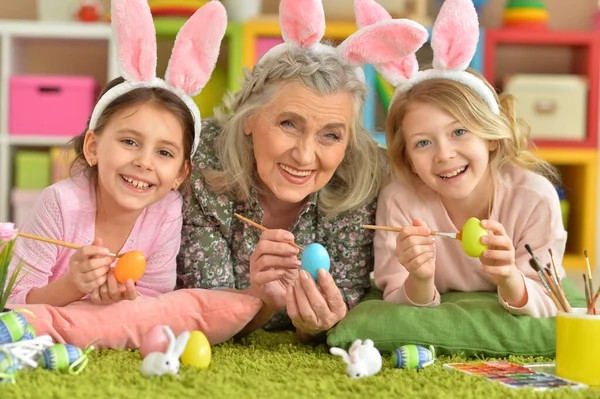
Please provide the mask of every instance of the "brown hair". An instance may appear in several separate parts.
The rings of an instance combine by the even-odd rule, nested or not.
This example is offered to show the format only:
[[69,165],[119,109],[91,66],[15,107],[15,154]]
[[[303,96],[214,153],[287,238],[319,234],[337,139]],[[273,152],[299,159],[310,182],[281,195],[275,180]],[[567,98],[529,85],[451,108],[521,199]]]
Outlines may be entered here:
[[[113,100],[103,111],[98,120],[97,127],[94,131],[96,135],[100,134],[115,114],[124,109],[136,105],[151,102],[160,105],[177,117],[183,129],[184,162],[190,162],[191,152],[194,139],[194,117],[185,103],[174,93],[166,89],[154,87],[142,87],[127,92]],[[97,184],[97,167],[88,165],[85,159],[83,148],[86,134],[89,129],[89,120],[83,133],[73,138],[70,142],[76,154],[71,166],[71,174],[86,173],[95,184]],[[99,97],[100,98],[109,90],[125,81],[121,76],[109,82],[103,90]],[[187,176],[178,189],[184,192],[190,189]]]
[[406,144],[402,130],[402,122],[411,104],[418,103],[431,104],[452,116],[474,134],[484,139],[497,142],[497,148],[490,153],[489,165],[493,178],[497,179],[503,166],[508,163],[539,173],[555,183],[559,181],[558,170],[548,162],[537,157],[528,150],[529,127],[523,120],[516,118],[513,95],[507,94],[497,95],[492,86],[477,72],[469,69],[467,71],[483,81],[492,92],[500,107],[500,115],[494,114],[484,100],[474,91],[462,83],[448,79],[428,79],[414,86],[411,90],[397,95],[389,109],[386,125],[386,139],[394,173],[410,178],[411,164],[406,152]]

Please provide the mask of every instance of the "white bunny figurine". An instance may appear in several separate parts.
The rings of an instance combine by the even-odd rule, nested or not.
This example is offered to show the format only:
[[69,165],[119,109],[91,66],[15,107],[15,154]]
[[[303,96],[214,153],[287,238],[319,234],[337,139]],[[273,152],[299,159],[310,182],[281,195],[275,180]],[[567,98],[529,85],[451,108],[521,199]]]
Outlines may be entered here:
[[335,347],[330,348],[330,354],[341,356],[344,361],[347,365],[347,375],[351,378],[358,378],[375,375],[381,370],[382,364],[382,358],[380,353],[374,345],[373,341],[367,338],[364,342],[358,338],[351,346],[347,352],[341,348]]
[[176,339],[171,329],[167,326],[163,326],[164,331],[168,336],[170,341],[166,353],[154,352],[150,353],[143,359],[140,371],[143,374],[147,376],[160,376],[169,373],[177,375],[180,367],[180,357],[185,349],[190,336],[190,332],[184,332],[177,337]]

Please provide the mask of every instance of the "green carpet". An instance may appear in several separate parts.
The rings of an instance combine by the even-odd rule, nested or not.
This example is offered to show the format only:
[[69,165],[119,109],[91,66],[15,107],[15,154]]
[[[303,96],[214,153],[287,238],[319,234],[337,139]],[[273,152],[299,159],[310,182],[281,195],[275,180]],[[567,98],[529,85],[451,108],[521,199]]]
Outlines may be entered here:
[[[314,347],[299,344],[292,333],[270,333],[259,331],[236,343],[230,341],[214,347],[211,366],[205,372],[182,366],[180,380],[173,376],[147,378],[139,373],[140,357],[137,351],[106,350],[91,353],[88,367],[75,377],[41,369],[18,372],[15,384],[0,384],[0,399],[33,398],[168,398],[269,398],[273,397],[296,398],[322,397],[329,398],[475,398],[600,398],[600,391],[584,390],[576,392],[558,391],[543,393],[505,388],[498,384],[488,382],[481,378],[443,370],[442,363],[466,361],[460,357],[440,357],[437,363],[421,371],[393,369],[388,356],[384,357],[384,365],[379,375],[356,380],[349,379],[345,374],[345,365],[339,357],[330,355],[324,345]],[[527,363],[549,361],[541,358],[508,357],[508,361]]]

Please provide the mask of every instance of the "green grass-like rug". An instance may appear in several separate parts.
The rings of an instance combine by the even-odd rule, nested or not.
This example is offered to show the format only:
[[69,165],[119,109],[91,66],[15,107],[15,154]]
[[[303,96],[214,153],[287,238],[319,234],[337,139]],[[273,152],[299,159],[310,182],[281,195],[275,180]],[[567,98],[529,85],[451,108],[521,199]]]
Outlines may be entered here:
[[[587,390],[575,391],[562,390],[545,393],[521,389],[513,390],[477,377],[441,369],[443,363],[466,361],[463,357],[440,357],[435,364],[421,371],[392,369],[389,355],[385,356],[382,371],[376,376],[352,380],[345,375],[345,365],[339,357],[330,355],[325,345],[313,346],[299,344],[292,332],[269,333],[258,331],[238,342],[229,341],[213,347],[212,363],[207,371],[201,371],[184,365],[180,371],[181,379],[171,376],[147,378],[139,373],[141,359],[138,351],[107,350],[92,352],[87,367],[78,375],[73,376],[40,369],[18,372],[15,384],[0,384],[0,399],[35,398],[128,398],[279,398],[379,398],[541,398],[600,398],[600,391]],[[538,358],[510,357],[505,360],[520,363],[545,362],[550,359]]]

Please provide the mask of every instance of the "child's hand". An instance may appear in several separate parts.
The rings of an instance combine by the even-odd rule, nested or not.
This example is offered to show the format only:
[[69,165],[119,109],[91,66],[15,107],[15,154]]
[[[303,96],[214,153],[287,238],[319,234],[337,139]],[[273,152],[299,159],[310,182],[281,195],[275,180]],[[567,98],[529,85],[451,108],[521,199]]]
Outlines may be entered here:
[[505,285],[515,278],[519,273],[515,263],[515,250],[511,239],[507,234],[502,224],[496,221],[488,220],[482,220],[482,226],[494,234],[481,237],[482,243],[487,244],[488,248],[480,258],[482,265],[482,271],[491,276],[495,284],[501,286]]
[[424,222],[417,219],[413,222],[413,226],[403,228],[396,238],[396,248],[395,253],[399,261],[411,275],[414,279],[423,280],[433,279],[435,272],[435,257],[434,246],[435,238],[430,235],[431,231]]
[[98,304],[110,304],[118,302],[122,300],[135,300],[139,295],[136,290],[134,282],[130,279],[129,279],[123,284],[117,281],[114,275],[114,271],[110,270],[108,273],[106,282],[99,287],[93,290],[91,296],[91,302]]
[[88,294],[98,287],[106,282],[107,274],[114,259],[108,256],[109,249],[102,247],[102,239],[96,238],[91,245],[82,247],[75,252],[69,260],[69,277],[71,281],[80,292],[84,294]]

